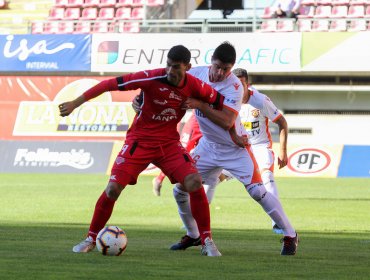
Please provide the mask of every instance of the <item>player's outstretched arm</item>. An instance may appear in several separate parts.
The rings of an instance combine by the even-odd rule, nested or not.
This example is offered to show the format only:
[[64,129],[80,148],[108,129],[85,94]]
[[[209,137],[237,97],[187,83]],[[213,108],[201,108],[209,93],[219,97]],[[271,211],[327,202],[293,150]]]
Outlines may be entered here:
[[116,78],[112,78],[114,79],[105,80],[101,82],[89,89],[80,96],[73,100],[59,104],[59,108],[60,114],[61,117],[67,116],[73,112],[73,110],[80,106],[85,102],[98,96],[107,91],[112,90],[118,90],[118,86]]

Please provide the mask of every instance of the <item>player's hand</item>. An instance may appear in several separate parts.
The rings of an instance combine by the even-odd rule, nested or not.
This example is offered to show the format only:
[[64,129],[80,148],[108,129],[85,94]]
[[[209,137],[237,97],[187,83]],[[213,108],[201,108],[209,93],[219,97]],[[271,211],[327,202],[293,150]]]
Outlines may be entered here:
[[64,117],[67,116],[73,112],[73,111],[76,107],[73,101],[69,101],[71,102],[66,102],[62,103],[59,105],[58,106],[60,114],[60,116]]
[[279,169],[281,169],[287,165],[288,163],[288,158],[287,153],[281,153],[278,158],[278,163]]
[[198,109],[202,106],[203,102],[200,100],[189,97],[182,105],[182,109],[186,110],[189,109]]
[[140,96],[141,95],[137,95],[137,97],[136,95],[132,101],[132,107],[135,112],[135,113],[139,113],[141,111],[140,102],[139,104]]

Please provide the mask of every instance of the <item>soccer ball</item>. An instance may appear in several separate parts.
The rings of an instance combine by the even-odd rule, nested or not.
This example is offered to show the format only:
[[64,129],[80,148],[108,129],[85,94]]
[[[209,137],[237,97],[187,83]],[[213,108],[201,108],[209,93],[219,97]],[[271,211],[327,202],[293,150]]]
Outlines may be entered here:
[[120,228],[116,226],[107,226],[100,231],[97,236],[96,243],[97,248],[99,252],[100,252],[104,255],[114,256],[118,256],[122,254],[126,248],[127,244],[127,237],[124,231]]

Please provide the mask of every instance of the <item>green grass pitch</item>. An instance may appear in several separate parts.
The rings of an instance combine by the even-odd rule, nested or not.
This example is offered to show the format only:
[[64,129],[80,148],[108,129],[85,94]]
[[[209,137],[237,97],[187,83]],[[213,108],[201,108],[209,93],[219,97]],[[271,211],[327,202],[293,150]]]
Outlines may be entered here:
[[199,248],[194,247],[182,252],[173,252],[168,249],[171,244],[179,240],[183,233],[170,183],[166,179],[161,197],[154,197],[151,188],[151,176],[141,176],[136,186],[128,186],[117,202],[112,216],[108,224],[121,226],[128,234],[128,247],[121,257],[108,257],[100,255],[97,251],[87,254],[72,254],[72,246],[81,241],[87,232],[96,200],[106,186],[107,176],[94,175],[0,174],[0,279],[197,279],[370,279],[370,179],[353,179],[277,178],[281,201],[290,219],[300,236],[297,256],[280,256],[280,236],[272,233],[270,220],[259,205],[250,198],[241,184],[234,180],[219,185],[211,209],[213,237],[223,256],[219,258],[201,257]]

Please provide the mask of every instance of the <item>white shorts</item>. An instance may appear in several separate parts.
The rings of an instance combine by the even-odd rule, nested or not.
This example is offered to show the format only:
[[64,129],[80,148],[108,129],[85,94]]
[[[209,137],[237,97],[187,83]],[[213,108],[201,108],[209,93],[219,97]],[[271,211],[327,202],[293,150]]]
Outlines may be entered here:
[[251,145],[251,151],[252,151],[258,165],[260,171],[264,170],[262,169],[267,169],[272,171],[273,172],[274,163],[274,159],[275,159],[273,150],[268,147],[268,146],[264,144],[259,144],[261,145]]
[[228,171],[238,180],[245,185],[251,184],[255,169],[253,161],[249,153],[246,149],[235,146],[225,145],[213,143],[209,143],[203,139],[202,137],[197,146],[191,154],[196,163],[197,168],[202,177],[204,184],[213,185],[217,180],[223,169]]

